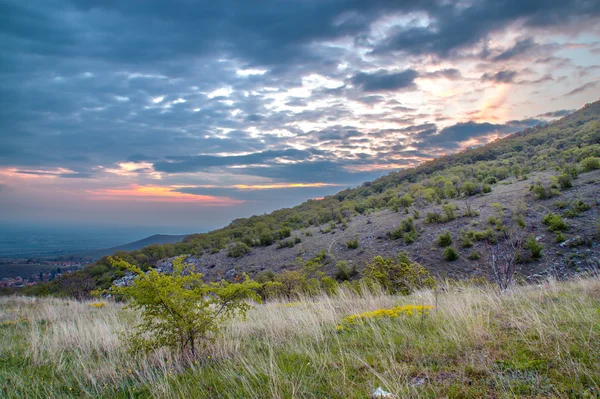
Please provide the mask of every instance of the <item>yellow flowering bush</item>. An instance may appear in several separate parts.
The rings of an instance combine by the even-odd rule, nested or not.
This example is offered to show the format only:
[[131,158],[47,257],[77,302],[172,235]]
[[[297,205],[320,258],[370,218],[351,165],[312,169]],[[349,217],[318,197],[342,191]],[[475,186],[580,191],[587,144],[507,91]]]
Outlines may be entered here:
[[106,306],[106,302],[98,302],[96,303],[92,303],[88,305],[95,308],[101,308],[105,306]]
[[409,317],[413,315],[422,315],[427,314],[429,310],[433,308],[433,306],[425,305],[405,305],[403,306],[397,306],[390,309],[386,309],[384,308],[352,315],[346,317],[342,320],[342,324],[337,326],[335,330],[342,330],[346,328],[361,324],[368,320],[391,319],[403,317]]

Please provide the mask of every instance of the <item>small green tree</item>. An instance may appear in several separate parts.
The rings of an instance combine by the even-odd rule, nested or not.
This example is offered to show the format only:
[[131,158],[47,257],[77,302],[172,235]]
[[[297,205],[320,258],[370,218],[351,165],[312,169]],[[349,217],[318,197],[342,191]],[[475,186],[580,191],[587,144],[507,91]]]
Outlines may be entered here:
[[166,347],[176,350],[183,355],[189,352],[194,355],[198,344],[213,339],[222,325],[223,321],[237,314],[244,316],[251,307],[247,300],[251,299],[261,301],[256,292],[261,285],[248,279],[241,283],[220,282],[207,284],[202,281],[203,275],[195,272],[190,265],[183,265],[181,256],[173,261],[173,274],[162,274],[154,269],[144,272],[139,268],[122,260],[109,258],[111,266],[125,269],[137,275],[130,286],[114,286],[109,289],[110,294],[124,297],[131,300],[127,307],[141,311],[142,320],[130,335],[134,350],[153,350],[160,347]]

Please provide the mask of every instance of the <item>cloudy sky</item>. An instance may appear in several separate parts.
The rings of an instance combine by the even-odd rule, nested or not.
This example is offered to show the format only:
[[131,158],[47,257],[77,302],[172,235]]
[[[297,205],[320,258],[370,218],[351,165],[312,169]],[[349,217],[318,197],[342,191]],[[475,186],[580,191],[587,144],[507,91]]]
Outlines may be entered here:
[[600,2],[592,0],[481,0],[477,1],[369,0],[160,1],[156,0],[0,0],[0,222],[55,221],[173,226],[198,231],[227,224],[231,219],[297,204],[309,198],[317,198],[434,157],[487,141],[563,115],[599,98],[600,78]]

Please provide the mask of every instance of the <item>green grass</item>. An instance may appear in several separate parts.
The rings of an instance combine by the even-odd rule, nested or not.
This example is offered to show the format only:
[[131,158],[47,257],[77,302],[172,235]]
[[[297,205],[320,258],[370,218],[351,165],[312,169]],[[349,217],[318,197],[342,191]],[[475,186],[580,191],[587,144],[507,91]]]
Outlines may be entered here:
[[[225,327],[221,337],[204,348],[196,358],[183,360],[165,351],[146,355],[129,353],[120,335],[136,322],[138,316],[114,303],[96,309],[87,303],[56,299],[0,298],[0,397],[21,398],[38,397],[177,398],[367,398],[378,385],[400,397],[450,398],[489,397],[596,397],[600,389],[600,280],[588,279],[562,283],[551,282],[540,286],[517,287],[501,296],[495,289],[448,285],[437,293],[427,291],[404,297],[381,295],[357,296],[345,291],[336,298],[323,297],[292,302],[274,302],[256,306],[249,314],[246,321],[234,320]],[[336,329],[344,316],[406,304],[437,306],[427,314],[393,318],[373,318],[351,328]],[[22,320],[13,324],[8,320]]]

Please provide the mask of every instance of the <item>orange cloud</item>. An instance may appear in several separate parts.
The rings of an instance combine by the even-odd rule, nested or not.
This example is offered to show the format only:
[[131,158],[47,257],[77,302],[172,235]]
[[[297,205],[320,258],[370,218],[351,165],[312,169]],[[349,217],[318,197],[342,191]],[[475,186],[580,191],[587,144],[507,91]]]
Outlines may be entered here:
[[242,200],[208,195],[199,195],[176,192],[173,187],[132,185],[127,188],[93,190],[87,191],[92,195],[92,199],[111,200],[138,200],[152,202],[174,202],[199,203],[209,206],[231,206],[240,204],[246,202]]

